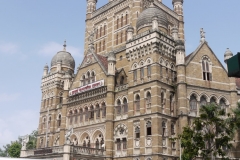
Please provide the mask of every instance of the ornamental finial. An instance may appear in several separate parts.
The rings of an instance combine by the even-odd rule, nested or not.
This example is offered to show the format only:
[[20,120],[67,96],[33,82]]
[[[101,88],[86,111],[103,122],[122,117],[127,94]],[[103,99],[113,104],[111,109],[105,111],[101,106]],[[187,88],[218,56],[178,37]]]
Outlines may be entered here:
[[66,39],[64,42],[63,48],[64,46],[63,51],[66,51],[66,45],[67,47],[66,43]]

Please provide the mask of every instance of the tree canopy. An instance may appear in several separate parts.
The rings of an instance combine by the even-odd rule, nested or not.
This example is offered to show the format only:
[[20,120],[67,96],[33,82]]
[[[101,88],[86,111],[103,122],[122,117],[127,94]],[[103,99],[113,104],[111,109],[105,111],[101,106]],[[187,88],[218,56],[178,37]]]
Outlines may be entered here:
[[[213,103],[203,106],[201,106],[200,111],[200,115],[193,120],[191,125],[184,127],[183,132],[178,136],[181,142],[181,146],[183,149],[182,160],[192,160],[198,157],[202,157],[202,159],[207,160],[213,160],[218,157],[220,157],[223,159],[228,159],[227,155],[229,150],[232,146],[231,142],[233,138],[236,127],[236,122],[235,115],[226,114],[225,108],[222,108]],[[237,109],[236,115],[237,113],[240,121],[240,106],[238,111]]]

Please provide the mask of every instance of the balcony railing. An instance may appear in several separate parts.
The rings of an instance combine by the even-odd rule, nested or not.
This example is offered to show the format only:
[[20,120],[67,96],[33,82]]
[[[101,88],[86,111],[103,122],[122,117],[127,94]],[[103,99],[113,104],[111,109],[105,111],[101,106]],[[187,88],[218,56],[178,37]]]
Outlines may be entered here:
[[104,149],[89,148],[88,147],[78,146],[74,146],[73,149],[73,153],[75,154],[79,154],[94,155],[103,156],[105,153]]

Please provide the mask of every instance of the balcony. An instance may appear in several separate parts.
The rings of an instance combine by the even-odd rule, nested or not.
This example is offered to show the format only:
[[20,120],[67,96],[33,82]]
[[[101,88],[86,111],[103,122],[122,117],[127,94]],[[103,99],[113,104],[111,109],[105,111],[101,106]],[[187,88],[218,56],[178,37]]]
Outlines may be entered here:
[[79,158],[86,157],[93,159],[97,159],[99,160],[104,158],[105,154],[105,150],[103,149],[90,148],[81,146],[75,146],[63,145],[65,146],[60,146],[45,148],[40,149],[32,150],[21,151],[21,157],[36,158],[52,158],[57,156],[58,157],[64,157],[64,155],[73,155],[74,158]]

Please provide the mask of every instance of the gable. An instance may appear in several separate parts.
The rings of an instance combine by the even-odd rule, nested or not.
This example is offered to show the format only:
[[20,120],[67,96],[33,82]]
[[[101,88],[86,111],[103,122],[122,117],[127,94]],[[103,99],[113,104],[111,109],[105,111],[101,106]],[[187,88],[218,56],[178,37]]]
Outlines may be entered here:
[[[213,88],[220,89],[220,88],[228,90],[230,81],[227,75],[227,72],[225,68],[221,63],[217,57],[209,46],[207,42],[202,42],[195,51],[185,58],[186,62],[186,72],[187,82],[188,84],[200,86]],[[204,59],[208,62],[209,66],[210,78],[211,76],[212,81],[208,81],[204,80],[204,75],[202,67],[202,62]]]

